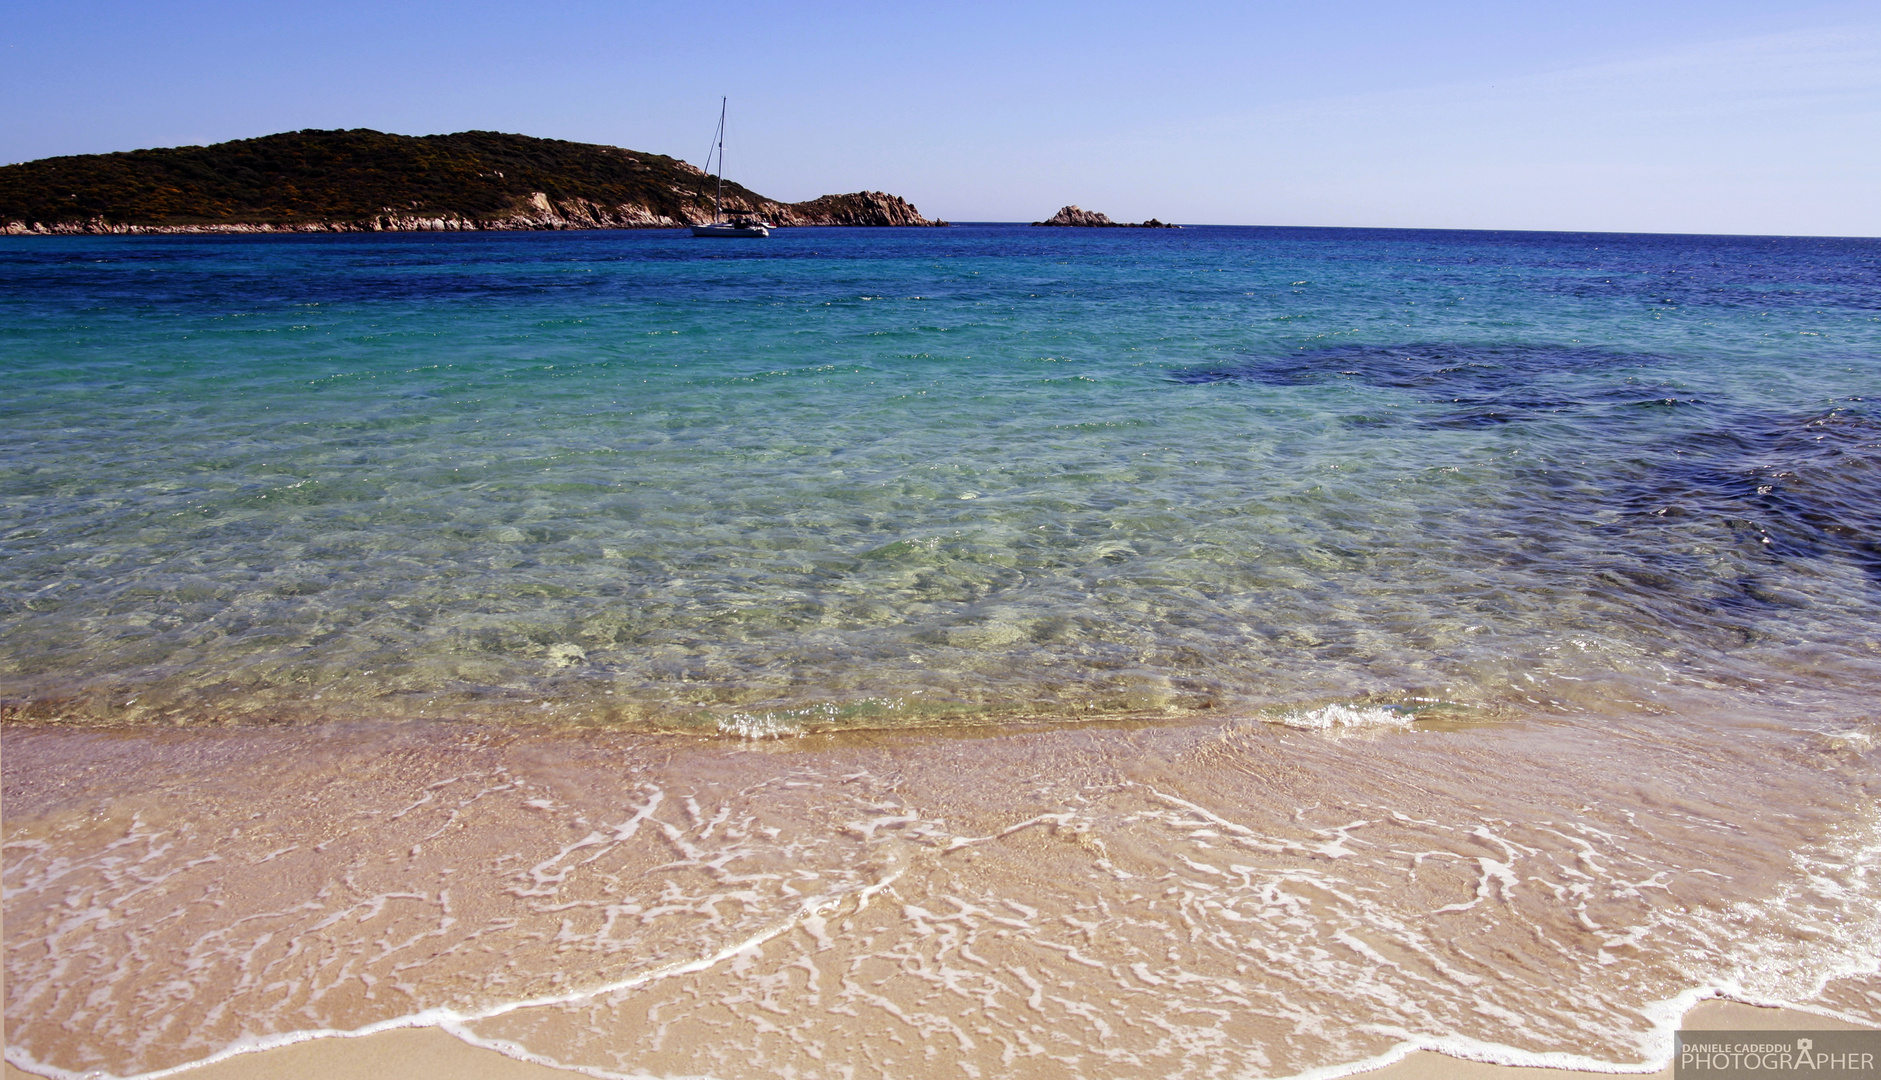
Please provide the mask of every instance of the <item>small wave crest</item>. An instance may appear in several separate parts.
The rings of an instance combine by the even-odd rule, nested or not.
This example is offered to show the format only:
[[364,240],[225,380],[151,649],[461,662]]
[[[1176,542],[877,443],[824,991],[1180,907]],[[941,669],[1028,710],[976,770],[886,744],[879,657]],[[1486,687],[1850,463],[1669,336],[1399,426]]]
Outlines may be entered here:
[[800,718],[794,715],[768,712],[760,714],[739,713],[718,717],[717,726],[719,733],[749,740],[777,739],[803,736],[805,730]]
[[1312,709],[1294,709],[1268,717],[1269,722],[1302,730],[1329,731],[1341,729],[1378,728],[1384,727],[1407,728],[1412,724],[1415,716],[1400,707],[1335,703]]

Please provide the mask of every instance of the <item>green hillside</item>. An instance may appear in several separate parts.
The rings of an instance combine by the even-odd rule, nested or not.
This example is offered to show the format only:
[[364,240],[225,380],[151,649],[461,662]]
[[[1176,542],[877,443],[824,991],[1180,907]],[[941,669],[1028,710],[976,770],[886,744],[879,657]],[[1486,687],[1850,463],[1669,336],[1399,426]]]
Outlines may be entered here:
[[[159,227],[259,225],[291,228],[379,220],[388,214],[417,219],[451,219],[484,227],[574,227],[658,223],[602,213],[565,225],[531,223],[560,215],[638,208],[649,218],[681,223],[710,217],[714,181],[679,159],[620,148],[482,131],[415,137],[355,130],[307,130],[211,145],[51,158],[0,168],[0,225],[77,223]],[[727,180],[726,205],[791,217],[786,207]]]

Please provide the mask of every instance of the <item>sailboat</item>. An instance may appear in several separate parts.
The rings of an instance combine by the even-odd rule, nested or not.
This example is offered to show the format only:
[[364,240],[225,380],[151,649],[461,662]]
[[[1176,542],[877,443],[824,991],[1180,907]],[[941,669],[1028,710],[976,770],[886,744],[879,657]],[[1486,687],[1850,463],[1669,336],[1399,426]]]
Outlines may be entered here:
[[723,173],[723,144],[725,129],[727,99],[722,98],[720,118],[712,150],[708,152],[707,165],[710,170],[716,154],[717,169],[714,174],[717,183],[713,223],[706,225],[693,225],[691,231],[694,237],[744,238],[761,238],[770,236],[768,225],[745,212],[735,212],[730,220],[725,220],[722,209]]

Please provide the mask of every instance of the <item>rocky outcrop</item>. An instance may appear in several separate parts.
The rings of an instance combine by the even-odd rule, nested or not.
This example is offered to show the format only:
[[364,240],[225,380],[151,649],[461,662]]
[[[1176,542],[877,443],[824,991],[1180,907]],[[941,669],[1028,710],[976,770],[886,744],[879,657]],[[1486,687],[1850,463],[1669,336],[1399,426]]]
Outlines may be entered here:
[[780,214],[778,224],[856,226],[946,226],[946,221],[925,219],[912,204],[897,196],[875,191],[864,191],[845,195],[828,195],[812,200],[788,205]]
[[1181,228],[1181,226],[1161,222],[1155,218],[1139,223],[1114,222],[1102,213],[1083,210],[1075,205],[1067,205],[1050,219],[1031,223],[1039,227],[1097,227],[1120,228]]
[[1086,211],[1075,205],[1067,205],[1051,218],[1044,221],[1031,223],[1035,226],[1104,227],[1115,227],[1119,224],[1112,221],[1103,213]]
[[[200,234],[677,228],[711,221],[721,186],[716,179],[680,159],[610,147],[487,132],[409,138],[357,128],[351,131],[303,131],[223,144],[51,159],[0,168],[0,233],[14,235]],[[936,225],[901,197],[866,190],[790,204],[768,199],[726,178],[722,185],[723,212],[754,215],[780,225]]]
[[[0,223],[0,235],[130,235],[481,231],[540,231],[598,229],[680,228],[713,220],[712,206],[694,201],[683,204],[675,215],[660,214],[634,203],[608,206],[583,198],[552,199],[538,191],[508,214],[484,217],[402,211],[387,207],[381,214],[345,221],[191,223],[156,225],[111,222],[101,216],[79,221]],[[724,215],[752,215],[781,226],[947,226],[947,221],[925,219],[913,205],[900,197],[878,192],[859,192],[788,204],[762,199],[725,201]]]
[[[536,191],[506,214],[476,217],[385,209],[379,214],[341,221],[189,223],[152,225],[112,222],[100,216],[78,221],[0,223],[0,235],[147,235],[482,231],[542,231],[600,229],[680,228],[713,220],[711,203],[686,200],[674,214],[661,214],[635,203],[608,206],[583,198],[552,199],[545,193]],[[766,199],[726,199],[722,210],[725,216],[752,215],[779,226],[947,226],[947,221],[926,219],[906,199],[880,192],[858,192],[788,204]]]
[[639,205],[603,206],[584,199],[550,200],[545,193],[534,193],[534,198],[509,214],[475,218],[454,214],[439,215],[387,209],[381,214],[345,221],[191,223],[174,225],[117,224],[99,216],[85,221],[0,223],[0,235],[153,235],[483,231],[541,231],[624,228],[676,228],[712,220],[709,207],[677,218],[654,213]]

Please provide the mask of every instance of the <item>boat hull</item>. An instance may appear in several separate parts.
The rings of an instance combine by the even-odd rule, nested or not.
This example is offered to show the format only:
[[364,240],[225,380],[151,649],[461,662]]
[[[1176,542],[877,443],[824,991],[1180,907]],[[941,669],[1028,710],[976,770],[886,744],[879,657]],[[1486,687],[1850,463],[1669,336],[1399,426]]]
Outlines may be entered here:
[[742,225],[714,224],[691,226],[691,233],[695,237],[730,238],[761,238],[770,236],[769,228],[759,225]]

